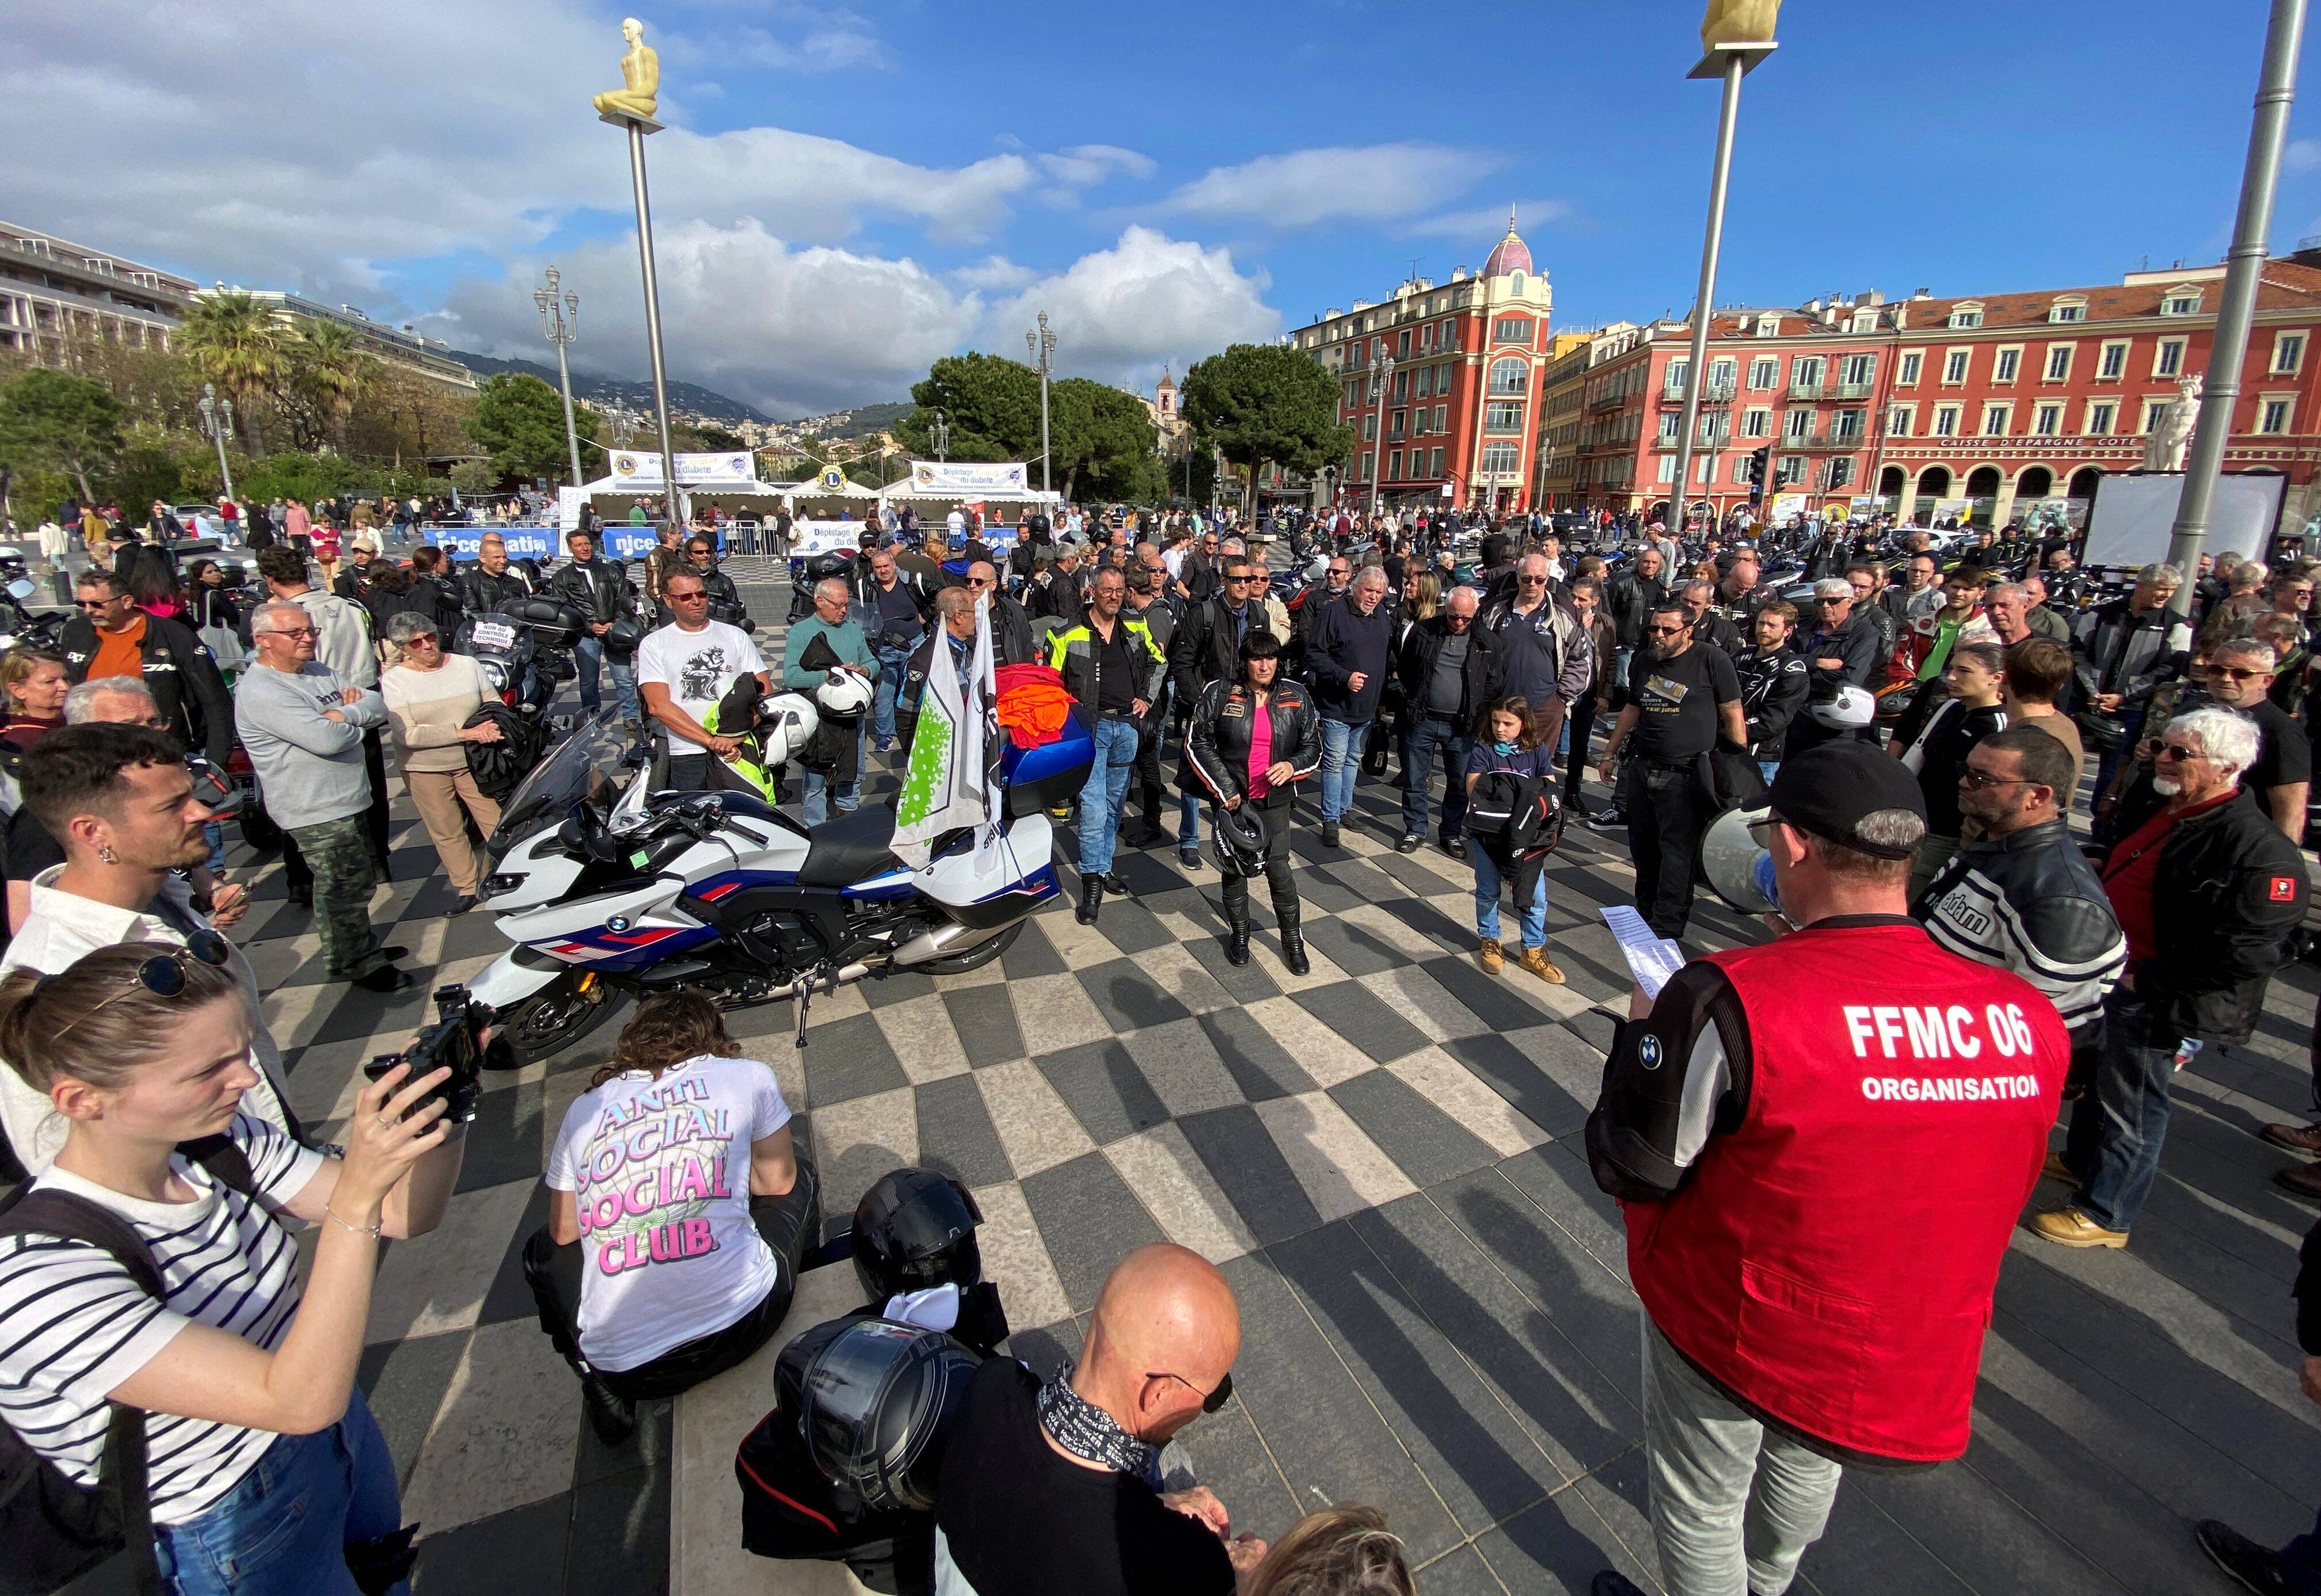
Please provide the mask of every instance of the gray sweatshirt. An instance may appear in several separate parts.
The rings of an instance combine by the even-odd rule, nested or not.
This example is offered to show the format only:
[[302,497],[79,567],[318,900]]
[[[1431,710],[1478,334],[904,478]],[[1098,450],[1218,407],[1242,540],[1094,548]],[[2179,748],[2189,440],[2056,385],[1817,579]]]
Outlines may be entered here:
[[[369,689],[353,704],[341,703],[341,679],[320,663],[308,662],[296,675],[255,664],[241,676],[235,691],[235,724],[259,782],[264,811],[281,829],[291,830],[362,813],[369,805],[370,794],[362,745],[365,728],[381,727],[387,718],[385,705],[377,689]],[[344,717],[343,722],[325,718],[333,709]]]

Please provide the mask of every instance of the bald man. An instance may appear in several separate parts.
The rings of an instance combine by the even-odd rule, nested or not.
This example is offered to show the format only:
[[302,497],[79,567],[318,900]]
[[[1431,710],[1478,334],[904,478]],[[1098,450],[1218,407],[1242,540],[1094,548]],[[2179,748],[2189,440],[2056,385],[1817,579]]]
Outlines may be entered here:
[[1226,1596],[1264,1557],[1267,1544],[1252,1535],[1233,1536],[1227,1510],[1204,1487],[1162,1492],[1160,1452],[1170,1438],[1231,1398],[1231,1367],[1241,1344],[1237,1302],[1221,1273],[1195,1252],[1163,1243],[1129,1253],[1107,1278],[1092,1313],[1080,1363],[1047,1384],[1015,1360],[994,1356],[973,1377],[948,1445],[937,1496],[936,1588],[941,1596]]

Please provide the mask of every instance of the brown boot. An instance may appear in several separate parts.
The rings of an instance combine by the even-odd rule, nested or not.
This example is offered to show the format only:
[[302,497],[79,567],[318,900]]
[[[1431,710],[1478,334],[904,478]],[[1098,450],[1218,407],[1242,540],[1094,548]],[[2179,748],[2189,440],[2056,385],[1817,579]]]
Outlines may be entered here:
[[1501,944],[1497,939],[1482,939],[1479,943],[1479,962],[1482,970],[1487,974],[1497,975],[1503,969],[1504,962]]
[[1552,984],[1564,984],[1566,978],[1563,972],[1547,957],[1543,947],[1525,947],[1518,961],[1521,968]]
[[2310,1155],[2321,1156],[2321,1124],[2293,1125],[2286,1124],[2269,1124],[2257,1132],[2261,1138],[2278,1146]]

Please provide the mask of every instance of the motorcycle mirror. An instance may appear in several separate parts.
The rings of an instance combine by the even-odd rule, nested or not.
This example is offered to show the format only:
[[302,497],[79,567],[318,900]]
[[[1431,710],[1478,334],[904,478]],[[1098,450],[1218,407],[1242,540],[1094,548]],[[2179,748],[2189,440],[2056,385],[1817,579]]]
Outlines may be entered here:
[[14,598],[20,601],[32,596],[38,590],[36,585],[27,578],[19,577],[8,584],[7,592]]
[[559,845],[568,852],[577,854],[583,851],[587,839],[581,822],[577,817],[563,821],[558,830]]

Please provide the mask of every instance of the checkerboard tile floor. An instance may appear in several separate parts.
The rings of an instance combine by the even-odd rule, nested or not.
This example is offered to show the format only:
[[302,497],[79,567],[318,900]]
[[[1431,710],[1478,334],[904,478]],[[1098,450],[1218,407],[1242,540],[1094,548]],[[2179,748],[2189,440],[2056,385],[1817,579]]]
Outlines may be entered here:
[[[1074,1355],[1097,1285],[1122,1251],[1167,1237],[1218,1261],[1240,1294],[1246,1328],[1235,1404],[1190,1435],[1198,1467],[1245,1528],[1272,1536],[1323,1501],[1370,1501],[1386,1508],[1432,1592],[1580,1590],[1601,1565],[1655,1579],[1639,1451],[1637,1319],[1614,1206],[1595,1191],[1577,1141],[1628,982],[1597,908],[1625,900],[1625,841],[1574,827],[1550,867],[1550,945],[1569,985],[1474,966],[1470,871],[1433,848],[1401,857],[1393,790],[1365,782],[1343,849],[1324,853],[1308,829],[1295,840],[1314,968],[1299,978],[1280,966],[1261,893],[1254,962],[1225,965],[1215,871],[1184,872],[1169,848],[1119,856],[1132,889],[1089,928],[1051,905],[995,966],[961,976],[897,975],[816,1000],[808,1049],[793,1051],[787,1003],[739,1012],[732,1025],[775,1069],[821,1161],[834,1225],[878,1173],[907,1162],[945,1169],[977,1192],[988,1272],[1002,1284],[1019,1356],[1046,1369]],[[2245,1130],[2299,1108],[2314,973],[2300,966],[2276,983],[2264,1037],[2188,1076],[2162,1188],[2129,1255],[2062,1253],[2018,1237],[1989,1347],[1975,1448],[1964,1465],[1918,1476],[1853,1476],[1800,1584],[1816,1591],[2215,1590],[2185,1520],[2214,1512],[2276,1540],[2302,1527],[2321,1491],[2312,1409],[2297,1397],[2285,1286],[2309,1211],[2265,1183],[2273,1160]],[[563,1111],[610,1052],[613,1025],[548,1064],[490,1078],[448,1221],[433,1238],[390,1249],[381,1272],[360,1374],[404,1475],[406,1515],[426,1525],[419,1591],[651,1591],[669,1577],[668,1412],[649,1408],[635,1442],[605,1449],[582,1422],[576,1384],[535,1326],[518,1263],[523,1238],[546,1217],[539,1170]],[[309,913],[285,904],[278,870],[259,869],[243,928],[302,1112],[326,1127],[347,1112],[362,1059],[397,1045],[423,1018],[429,990],[478,970],[504,947],[487,912],[442,920],[451,898],[423,830],[398,800],[394,880],[373,902],[384,939],[409,946],[421,986],[387,1000],[323,981]],[[1705,902],[1693,929],[1703,946],[1755,939],[1756,929]],[[759,591],[757,613],[778,618],[784,590]]]

